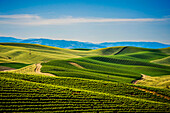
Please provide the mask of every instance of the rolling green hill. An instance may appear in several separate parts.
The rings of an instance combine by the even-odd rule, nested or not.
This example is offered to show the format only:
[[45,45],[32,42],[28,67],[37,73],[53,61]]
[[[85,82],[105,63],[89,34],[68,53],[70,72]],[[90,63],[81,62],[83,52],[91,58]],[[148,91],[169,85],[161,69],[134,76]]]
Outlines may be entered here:
[[[169,56],[170,48],[160,49],[150,49],[124,46],[99,49],[94,50],[80,49],[65,49],[34,44],[8,43],[0,43],[0,65],[17,69],[0,73],[0,95],[1,105],[0,112],[74,112],[170,112],[170,102],[169,77],[170,73]],[[140,80],[142,75],[147,75],[147,78]],[[136,84],[133,84],[135,80]]]
[[83,51],[77,50],[65,49],[53,47],[40,45],[36,44],[31,44],[13,43],[0,43],[0,60],[2,63],[5,62],[17,62],[29,64],[42,62],[47,61],[60,59],[77,58],[83,56],[92,56],[97,54],[97,52],[93,51]]
[[[105,55],[95,56],[90,57],[78,58],[63,60],[59,60],[51,61],[47,63],[43,63],[42,72],[49,73],[51,73],[58,76],[75,77],[92,79],[105,80],[110,81],[129,82],[129,83],[141,77],[141,73],[151,76],[155,76],[168,75],[170,74],[170,67],[153,63],[150,62],[150,61],[161,58],[167,57],[168,55],[159,50],[148,49],[138,48],[130,47],[120,47],[116,48],[110,48],[95,50],[98,51],[101,55],[101,53],[104,54],[105,52]],[[82,67],[84,68],[82,68],[78,67],[74,65],[70,64],[70,62],[74,63]]]

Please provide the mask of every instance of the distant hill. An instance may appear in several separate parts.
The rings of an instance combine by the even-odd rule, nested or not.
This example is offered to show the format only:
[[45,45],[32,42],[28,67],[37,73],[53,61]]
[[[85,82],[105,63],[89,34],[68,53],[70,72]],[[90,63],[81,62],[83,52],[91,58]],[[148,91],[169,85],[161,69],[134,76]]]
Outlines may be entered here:
[[0,37],[0,42],[19,42],[23,40],[21,39],[19,39],[11,37]]
[[111,47],[116,46],[133,46],[137,47],[150,48],[156,49],[159,48],[165,48],[170,47],[170,45],[164,44],[157,42],[103,42],[105,43],[100,43],[101,46]]
[[66,48],[74,49],[75,48],[83,48],[94,49],[110,47],[117,46],[131,46],[147,48],[151,48],[155,49],[160,48],[165,48],[170,47],[170,45],[160,43],[156,42],[107,42],[96,44],[88,42],[71,41],[64,40],[60,40],[44,39],[43,38],[37,39],[19,39],[12,37],[0,37],[0,42],[8,42],[23,43],[38,44],[51,46],[55,47]]
[[28,40],[23,40],[19,42],[21,43],[25,43],[38,44],[51,46],[55,47],[66,48],[71,48],[69,49],[76,48],[87,48],[94,49],[101,48],[105,48],[105,46],[97,45],[92,43],[86,42],[72,41],[62,40],[58,40],[44,39],[26,39]]

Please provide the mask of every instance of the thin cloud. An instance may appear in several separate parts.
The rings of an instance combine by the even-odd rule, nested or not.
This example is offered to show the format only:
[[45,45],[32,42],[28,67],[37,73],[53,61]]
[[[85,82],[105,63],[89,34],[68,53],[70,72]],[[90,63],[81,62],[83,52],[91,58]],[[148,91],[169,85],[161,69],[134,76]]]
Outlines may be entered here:
[[36,15],[24,14],[18,14],[14,15],[0,15],[0,18],[13,19],[40,19],[40,17]]
[[23,15],[0,15],[0,18],[10,18],[10,20],[6,19],[8,20],[0,20],[0,24],[7,24],[24,25],[36,26],[41,25],[64,25],[78,23],[97,23],[114,22],[149,22],[162,21],[166,21],[170,19],[168,18],[140,18],[132,19],[128,18],[124,19],[118,18],[119,19],[111,18],[77,18],[69,17],[65,18],[49,19],[45,19],[35,15],[30,15],[27,14]]

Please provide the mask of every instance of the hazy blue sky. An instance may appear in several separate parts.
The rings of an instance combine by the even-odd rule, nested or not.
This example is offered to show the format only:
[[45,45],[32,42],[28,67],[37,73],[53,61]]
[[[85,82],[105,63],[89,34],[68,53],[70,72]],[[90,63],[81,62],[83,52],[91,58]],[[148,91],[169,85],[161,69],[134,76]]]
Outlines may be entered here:
[[47,38],[56,39],[75,40],[93,42],[116,41],[156,41],[166,43],[170,43],[170,0],[0,0],[0,36],[12,36],[20,38],[36,38],[43,37]]

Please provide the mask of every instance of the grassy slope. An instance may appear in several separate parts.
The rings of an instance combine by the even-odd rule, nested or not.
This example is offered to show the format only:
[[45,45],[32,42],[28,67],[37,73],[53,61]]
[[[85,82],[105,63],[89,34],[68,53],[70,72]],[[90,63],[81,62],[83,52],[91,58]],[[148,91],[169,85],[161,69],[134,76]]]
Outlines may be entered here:
[[29,63],[34,63],[53,60],[57,59],[65,59],[83,57],[87,56],[104,55],[112,55],[116,53],[125,47],[115,47],[105,48],[101,49],[84,51],[81,49],[74,50],[70,49],[66,49],[54,47],[41,45],[35,44],[31,44],[13,43],[0,43],[0,62],[4,63],[5,62],[15,62],[26,63],[31,64]]
[[161,51],[169,55],[170,55],[170,47],[167,48],[159,49]]
[[29,44],[13,43],[0,43],[0,60],[2,63],[2,60],[10,62],[10,61],[13,62],[27,63],[27,64],[43,62],[43,61],[47,61],[57,59],[62,59],[75,58],[83,56],[92,56],[97,54],[96,52],[90,51],[86,51],[65,49],[53,47],[40,45],[33,44]]
[[[169,66],[165,66],[153,63],[151,61],[168,57],[169,48],[163,49],[149,49],[133,47],[112,47],[94,50],[84,51],[80,50],[76,50],[64,49],[53,47],[34,44],[7,43],[0,43],[0,47],[1,51],[0,54],[0,58],[7,61],[23,63],[29,64],[43,62],[51,60],[58,60],[56,61],[52,61],[48,63],[43,65],[42,71],[51,73],[55,74],[59,76],[65,76],[85,78],[95,79],[102,80],[131,82],[132,81],[140,78],[142,73],[150,76],[154,76],[169,75],[170,73]],[[84,67],[86,69],[81,69],[74,66],[67,62],[74,62]],[[16,67],[17,66],[13,63],[7,63],[6,66]]]
[[151,61],[151,62],[164,65],[170,66],[170,56],[164,58]]
[[[168,108],[170,107],[169,100],[165,99],[162,97],[151,94],[134,88],[132,85],[123,83],[113,82],[108,82],[92,80],[75,78],[65,77],[54,77],[39,75],[32,75],[4,73],[0,73],[1,83],[0,81],[1,88],[0,86],[1,95],[0,99],[2,104],[0,111],[13,112],[21,111],[19,112],[30,111],[34,112],[37,111],[46,111],[71,112],[75,111],[80,112],[80,111],[84,112],[91,111],[95,112],[99,111],[103,112],[110,111],[148,111],[157,112],[155,111],[169,112]],[[154,91],[156,91],[163,95],[170,96],[168,90],[152,89]]]
[[[17,63],[30,64],[42,62],[46,62],[52,60],[66,59],[82,57],[88,56],[101,55],[107,55],[107,49],[91,50],[86,51],[82,51],[82,49],[78,50],[65,49],[54,47],[47,46],[35,44],[31,44],[13,43],[0,43],[0,63],[9,63],[5,66],[15,67],[15,64],[12,63]],[[114,47],[112,48],[108,48],[111,54],[122,48],[123,47]],[[10,63],[12,64],[9,64]]]
[[17,69],[27,66],[29,64],[17,63],[0,63],[0,67],[1,66],[9,67]]
[[27,74],[37,74],[35,71],[36,67],[36,64],[31,64],[33,65],[30,65],[23,67],[19,69],[13,70],[9,70],[8,72],[16,73]]
[[[49,60],[74,58],[87,56],[104,55],[113,55],[117,53],[120,55],[129,54],[128,56],[132,58],[137,58],[142,56],[140,55],[146,55],[141,57],[148,59],[151,55],[154,55],[151,53],[156,53],[154,54],[155,58],[151,60],[158,59],[160,56],[161,53],[162,57],[163,57],[169,53],[169,48],[167,49],[162,49],[158,50],[141,48],[133,47],[112,47],[94,50],[85,51],[79,50],[64,49],[60,48],[47,46],[35,44],[31,44],[13,43],[0,43],[0,61],[3,60],[8,62],[12,62],[29,63],[35,63],[43,61],[49,61]],[[122,52],[121,50],[124,48],[125,48]],[[159,57],[157,59],[157,53]],[[120,54],[119,51],[121,51]],[[164,54],[162,53],[165,52]]]
[[137,82],[137,84],[145,86],[155,87],[167,89],[170,89],[170,75],[166,75],[168,76],[154,77],[146,76],[144,80],[141,80]]

